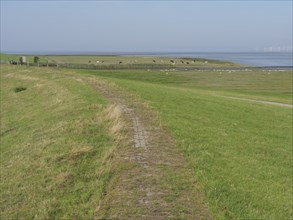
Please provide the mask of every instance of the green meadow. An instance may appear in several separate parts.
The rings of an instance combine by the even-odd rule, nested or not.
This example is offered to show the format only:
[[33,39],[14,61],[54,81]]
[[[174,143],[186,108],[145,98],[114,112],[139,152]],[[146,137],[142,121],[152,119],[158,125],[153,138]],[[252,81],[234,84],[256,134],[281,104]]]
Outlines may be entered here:
[[292,104],[292,71],[281,71],[259,70],[218,70],[212,71],[208,70],[186,71],[175,71],[171,69],[158,71],[150,70],[141,70],[101,71],[97,72],[93,71],[78,71],[81,73],[87,73],[92,74],[110,79],[119,79],[130,80],[134,82],[144,82],[160,86],[172,86],[172,88],[184,88],[194,92],[202,93],[219,96],[222,95],[259,100],[276,101],[276,102]]
[[142,101],[146,101],[154,111],[158,112],[164,126],[176,141],[180,151],[184,152],[185,157],[194,170],[194,174],[204,192],[210,208],[215,219],[290,219],[293,214],[292,187],[292,108],[232,99],[225,97],[245,97],[246,99],[275,101],[283,103],[292,103],[292,71],[277,72],[261,71],[212,72],[208,71],[163,72],[157,71],[103,71],[77,71],[83,74],[91,74],[114,82],[140,97]]
[[[175,58],[144,56],[120,56],[110,55],[106,56],[90,55],[38,55],[41,63],[57,64],[61,64],[90,65],[94,65],[100,67],[105,67],[109,66],[114,68],[114,66],[118,67],[125,66],[131,67],[132,66],[140,66],[152,68],[150,67],[155,66],[165,66],[169,68],[175,67],[179,67],[183,68],[186,67],[193,68],[191,67],[204,68],[235,67],[242,67],[240,65],[226,61],[214,60],[210,60],[199,58]],[[1,54],[1,62],[7,62],[10,60],[18,60],[21,55],[5,54]],[[33,55],[25,55],[30,63],[33,63]]]
[[85,64],[108,65],[112,65],[119,64],[119,62],[123,62],[120,64],[126,64],[130,65],[132,64],[159,65],[157,64],[164,65],[172,65],[178,67],[219,67],[223,66],[230,67],[239,67],[240,65],[229,62],[228,61],[210,60],[199,58],[174,58],[146,56],[115,56],[111,55],[107,56],[93,56],[87,55],[81,56],[75,55],[71,56],[65,55],[62,56],[56,55],[52,56],[46,56],[48,60],[58,63],[72,63]]
[[[178,152],[183,154],[190,167],[214,219],[289,219],[293,217],[292,161],[292,108],[255,102],[256,101],[267,101],[292,105],[292,71],[228,71],[205,71],[199,70],[187,71],[161,70],[75,70],[1,65],[1,219],[49,219],[60,218],[91,219],[107,184],[119,167],[109,168],[110,159],[105,156],[115,148],[114,138],[109,129],[111,122],[103,116],[109,103],[91,87],[83,83],[72,79],[68,75],[90,77],[116,84],[121,91],[126,91],[135,96],[157,114],[164,129],[169,133],[176,143]],[[93,62],[98,57],[76,56],[47,56],[49,62]],[[198,66],[211,65],[212,67],[230,65],[211,61],[199,60]],[[145,62],[151,63],[153,58],[140,57],[135,59]],[[114,62],[112,57],[103,56],[104,62]],[[127,62],[128,57],[123,57],[123,62]]]
[[1,219],[91,219],[93,214],[104,191],[105,185],[112,174],[105,160],[105,156],[114,149],[113,138],[108,131],[110,125],[104,117],[104,113],[107,103],[92,88],[65,76],[71,71],[49,69],[25,68],[13,66],[1,65],[1,208]]

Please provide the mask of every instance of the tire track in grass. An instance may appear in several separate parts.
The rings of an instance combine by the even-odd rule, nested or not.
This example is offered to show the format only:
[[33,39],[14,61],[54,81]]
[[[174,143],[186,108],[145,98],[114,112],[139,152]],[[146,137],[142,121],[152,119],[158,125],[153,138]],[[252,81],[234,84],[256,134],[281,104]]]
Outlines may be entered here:
[[95,78],[76,76],[72,76],[77,80],[81,80],[92,86],[109,101],[120,108],[127,125],[126,132],[129,137],[129,145],[118,147],[115,157],[116,162],[120,164],[121,169],[115,178],[110,182],[103,199],[100,203],[95,213],[94,219],[211,219],[208,209],[199,190],[191,170],[182,156],[175,147],[175,143],[159,124],[156,115],[145,105],[135,97],[117,87],[112,86]]
[[251,102],[266,104],[271,105],[279,106],[284,107],[293,108],[293,105],[292,104],[288,104],[276,102],[266,101],[262,100],[258,100],[243,98],[238,97],[226,96],[217,96],[220,97],[226,98],[230,99],[239,100]]

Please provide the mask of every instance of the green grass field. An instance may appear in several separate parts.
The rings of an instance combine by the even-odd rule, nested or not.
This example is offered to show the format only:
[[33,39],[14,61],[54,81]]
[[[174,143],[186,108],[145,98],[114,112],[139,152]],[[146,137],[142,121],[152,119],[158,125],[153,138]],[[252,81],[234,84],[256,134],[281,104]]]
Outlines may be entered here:
[[[240,65],[224,61],[215,60],[211,60],[196,58],[170,58],[162,57],[140,56],[61,56],[55,55],[57,56],[47,56],[48,59],[58,63],[73,63],[86,64],[90,63],[98,65],[110,65],[119,64],[120,61],[123,64],[151,64],[149,65],[158,64],[173,65],[179,67],[224,67],[222,66],[231,67],[239,67]],[[174,64],[170,61],[173,60]]]
[[[1,219],[91,219],[104,190],[105,185],[112,173],[105,160],[105,156],[114,149],[113,138],[108,131],[109,124],[102,118],[107,104],[92,88],[64,76],[71,71],[29,68],[21,68],[13,66],[1,65]],[[19,87],[27,89],[16,92]]]
[[82,71],[79,73],[87,73],[112,79],[121,79],[130,80],[134,82],[146,82],[150,84],[172,86],[172,87],[189,89],[190,91],[212,95],[222,95],[240,97],[261,100],[273,101],[292,104],[292,71],[272,71],[264,70],[266,71],[259,70],[247,71],[243,70],[239,71],[228,71],[230,70],[222,71],[174,71],[170,70],[154,71],[136,70],[110,71]]
[[[183,153],[204,195],[214,219],[292,219],[293,213],[292,164],[292,108],[232,99],[228,97],[237,97],[254,100],[261,100],[292,104],[292,71],[145,71],[139,70],[95,71],[16,67],[1,64],[1,219],[28,218],[70,218],[85,219],[92,218],[94,210],[112,173],[108,169],[101,165],[105,154],[114,148],[113,138],[108,131],[109,123],[103,119],[103,112],[107,104],[95,91],[85,84],[68,78],[66,74],[75,74],[109,81],[118,85],[121,90],[126,90],[137,97],[142,102],[146,102],[153,111],[157,113],[163,126],[175,140],[179,151]],[[17,87],[27,88],[15,93]]]
[[[84,64],[100,66],[108,66],[117,65],[117,67],[121,66],[125,66],[138,65],[149,67],[153,66],[188,67],[207,67],[211,68],[230,67],[240,67],[240,65],[225,61],[213,60],[204,59],[200,58],[170,58],[162,57],[140,56],[104,56],[82,55],[40,55],[40,62],[47,62],[57,64]],[[1,61],[6,62],[10,60],[19,60],[20,55],[1,54]],[[34,56],[30,55],[26,55],[28,60],[32,63]],[[174,61],[172,64],[171,60]]]
[[207,199],[215,219],[290,219],[293,214],[292,205],[292,115],[292,108],[268,105],[239,100],[232,100],[220,96],[225,95],[255,99],[292,103],[292,72],[245,72],[223,72],[220,76],[219,72],[200,71],[184,72],[167,72],[127,71],[99,71],[78,71],[83,74],[91,74],[108,79],[127,89],[149,103],[152,108],[159,113],[162,123],[177,141],[178,146],[194,170],[194,174],[198,180]]

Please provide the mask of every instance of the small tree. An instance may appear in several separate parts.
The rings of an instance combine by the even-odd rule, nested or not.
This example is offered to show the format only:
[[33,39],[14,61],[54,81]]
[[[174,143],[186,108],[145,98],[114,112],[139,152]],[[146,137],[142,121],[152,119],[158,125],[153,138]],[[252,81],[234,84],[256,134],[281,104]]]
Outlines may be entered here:
[[35,64],[39,63],[40,58],[37,56],[36,55],[33,59]]

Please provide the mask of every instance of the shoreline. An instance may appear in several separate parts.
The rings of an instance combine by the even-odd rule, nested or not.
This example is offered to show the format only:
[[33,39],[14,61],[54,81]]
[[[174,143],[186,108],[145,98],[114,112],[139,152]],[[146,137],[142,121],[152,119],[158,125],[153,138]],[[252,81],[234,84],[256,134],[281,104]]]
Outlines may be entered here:
[[199,66],[199,68],[193,67],[195,68],[189,67],[191,68],[174,68],[177,70],[209,70],[230,71],[247,70],[261,70],[276,71],[280,71],[293,70],[293,66],[243,66],[245,67],[225,68],[203,68],[205,67],[200,68]]
[[[92,53],[92,54],[84,52],[79,54],[78,52],[74,53],[75,52],[70,53],[62,52],[60,53],[56,52],[52,53],[34,52],[29,53],[1,53],[1,55],[16,56],[29,56],[52,57],[56,56],[79,57],[114,57],[153,58],[158,58],[165,59],[163,58],[174,59],[194,59],[207,60],[231,63],[242,66],[240,67],[232,67],[236,69],[236,70],[249,67],[250,68],[256,68],[280,70],[293,70],[293,65],[292,61],[293,57],[293,53],[291,52],[228,52],[199,52],[195,53],[189,52],[185,52],[163,53],[165,52],[157,53],[147,53],[142,52],[132,53],[128,52],[122,53],[109,52],[97,53]],[[197,67],[177,67],[184,69],[197,69]],[[201,69],[203,67],[198,67]]]

